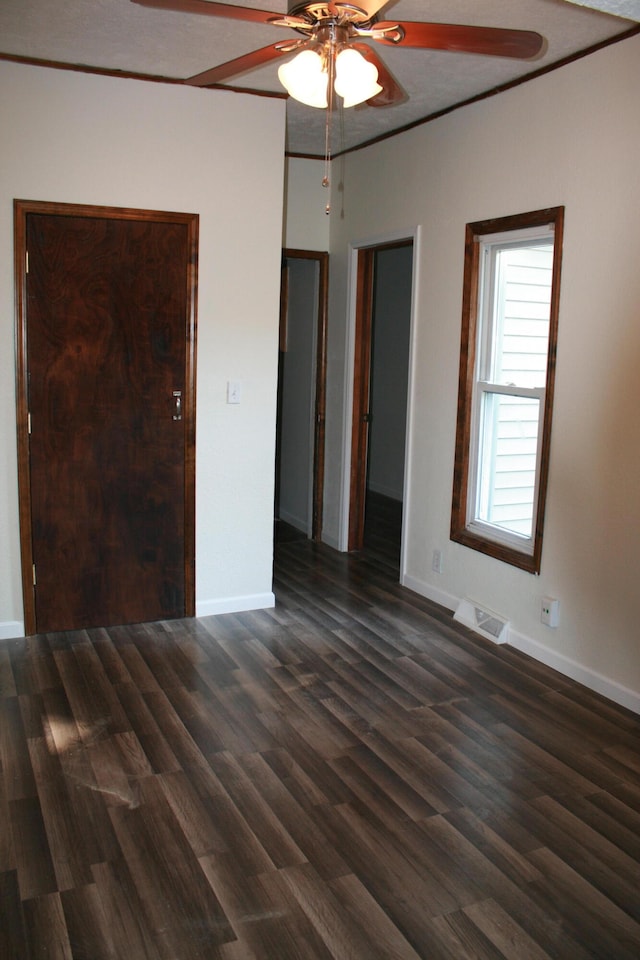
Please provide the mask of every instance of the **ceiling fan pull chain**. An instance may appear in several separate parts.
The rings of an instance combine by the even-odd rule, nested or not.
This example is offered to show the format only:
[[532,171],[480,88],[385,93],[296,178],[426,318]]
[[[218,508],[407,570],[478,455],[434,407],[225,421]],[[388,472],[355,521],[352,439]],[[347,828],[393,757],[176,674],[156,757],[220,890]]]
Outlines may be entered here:
[[[324,176],[322,182],[322,186],[328,189],[330,188],[331,139],[331,126],[333,110],[333,90],[335,66],[335,51],[331,49],[328,56],[327,69],[328,74],[327,93],[328,102],[325,117],[325,157]],[[331,211],[331,203],[329,198],[325,206],[325,214],[329,215]]]

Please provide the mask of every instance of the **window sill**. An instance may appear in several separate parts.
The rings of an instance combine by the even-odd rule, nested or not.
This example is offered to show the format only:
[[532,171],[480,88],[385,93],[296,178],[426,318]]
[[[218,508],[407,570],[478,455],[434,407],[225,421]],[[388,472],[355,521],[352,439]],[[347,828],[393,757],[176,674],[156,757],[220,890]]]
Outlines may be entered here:
[[540,558],[535,543],[533,553],[522,551],[503,543],[489,539],[472,532],[467,527],[460,530],[452,529],[450,535],[451,540],[498,560],[507,563],[534,574],[540,574]]

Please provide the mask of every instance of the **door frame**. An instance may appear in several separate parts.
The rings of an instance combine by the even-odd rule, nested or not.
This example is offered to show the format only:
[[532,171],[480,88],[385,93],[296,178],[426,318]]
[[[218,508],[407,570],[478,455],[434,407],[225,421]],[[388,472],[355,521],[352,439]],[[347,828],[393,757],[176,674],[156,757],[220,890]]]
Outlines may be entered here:
[[[285,259],[295,259],[315,261],[318,266],[317,319],[315,361],[314,431],[313,444],[312,512],[311,539],[317,542],[321,541],[323,520],[325,449],[326,393],[327,346],[329,264],[329,256],[328,252],[288,248],[283,248],[283,273],[285,273]],[[286,322],[288,301],[288,287],[284,281],[281,288],[280,331],[280,345],[286,339],[284,326]]]
[[[363,546],[365,514],[371,363],[374,262],[376,251],[407,245],[413,245],[410,333],[408,364],[407,409],[403,501],[406,507],[409,501],[409,467],[411,456],[411,428],[413,385],[413,364],[418,294],[418,274],[420,226],[350,244],[350,300],[347,357],[347,388],[345,394],[345,419],[342,522],[341,549],[346,551],[359,550]],[[403,511],[400,577],[402,583],[405,564],[405,533],[407,510]]]
[[26,280],[28,271],[27,248],[27,217],[31,214],[186,224],[188,234],[187,287],[185,325],[186,340],[184,389],[182,406],[184,425],[184,481],[185,503],[184,528],[184,559],[185,616],[195,616],[195,431],[198,238],[199,214],[15,199],[14,204],[15,311],[16,317],[16,410],[20,543],[25,635],[32,635],[36,629],[33,544],[32,540],[27,337],[27,303]]
[[364,535],[366,485],[370,415],[370,401],[373,313],[373,298],[375,254],[382,246],[360,247],[357,258],[353,377],[353,389],[349,496],[348,551],[362,550]]

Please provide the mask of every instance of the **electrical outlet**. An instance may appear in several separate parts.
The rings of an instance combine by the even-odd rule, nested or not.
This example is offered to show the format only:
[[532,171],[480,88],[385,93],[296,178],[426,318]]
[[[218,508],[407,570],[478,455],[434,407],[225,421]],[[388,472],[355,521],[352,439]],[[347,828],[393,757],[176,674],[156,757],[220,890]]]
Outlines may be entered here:
[[559,624],[559,600],[551,597],[543,597],[541,603],[541,622],[546,625],[553,628],[557,627]]
[[440,550],[434,550],[432,556],[432,570],[437,573],[441,574],[443,571],[443,567],[442,554]]
[[227,404],[239,404],[241,399],[241,385],[239,381],[227,381]]

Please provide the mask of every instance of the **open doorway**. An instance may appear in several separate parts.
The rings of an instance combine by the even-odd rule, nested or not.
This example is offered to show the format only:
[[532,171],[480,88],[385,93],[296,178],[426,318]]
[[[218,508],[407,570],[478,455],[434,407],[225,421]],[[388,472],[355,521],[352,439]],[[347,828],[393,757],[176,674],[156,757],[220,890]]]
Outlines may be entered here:
[[413,239],[406,239],[359,249],[357,263],[357,282],[349,525],[348,550],[368,549],[399,572],[402,528],[413,269]]
[[327,299],[328,295],[328,253],[288,249],[283,252],[282,270],[276,450],[275,515],[275,533],[276,541],[302,535],[317,541],[321,538],[324,470]]

